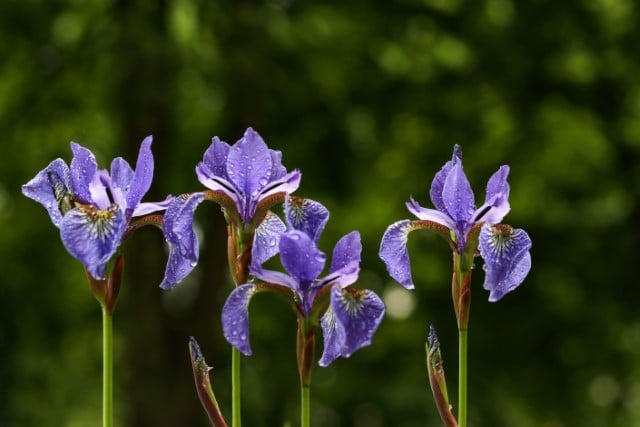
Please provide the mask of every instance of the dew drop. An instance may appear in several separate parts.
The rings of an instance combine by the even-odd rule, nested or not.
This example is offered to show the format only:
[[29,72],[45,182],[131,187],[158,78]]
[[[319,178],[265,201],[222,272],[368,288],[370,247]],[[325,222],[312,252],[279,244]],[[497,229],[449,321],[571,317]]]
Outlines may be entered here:
[[236,336],[238,335],[238,331],[237,330],[233,330],[235,331],[232,331],[232,336]]
[[269,241],[269,246],[271,247],[275,247],[276,245],[276,240],[275,238],[271,238]]
[[299,235],[297,234],[291,234],[290,237],[293,240],[299,240]]
[[240,340],[244,341],[245,339],[246,341],[246,336],[245,334],[241,334],[240,336]]
[[190,264],[191,267],[196,267],[197,265],[197,261],[191,261]]
[[262,178],[260,178],[259,183],[262,187],[266,186],[268,183],[268,179],[264,177]]

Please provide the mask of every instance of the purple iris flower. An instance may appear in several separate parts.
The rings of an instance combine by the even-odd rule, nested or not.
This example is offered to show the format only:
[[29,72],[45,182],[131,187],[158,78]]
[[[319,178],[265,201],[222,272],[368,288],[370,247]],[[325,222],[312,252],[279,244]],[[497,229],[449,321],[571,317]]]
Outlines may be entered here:
[[468,254],[475,255],[479,243],[480,254],[485,262],[484,269],[486,273],[484,288],[490,291],[490,301],[497,301],[505,294],[514,289],[524,280],[531,266],[530,253],[531,241],[525,230],[515,229],[499,224],[510,209],[508,198],[510,189],[507,179],[509,166],[502,166],[490,178],[487,185],[485,201],[480,207],[476,208],[473,191],[462,167],[462,154],[459,146],[455,144],[452,160],[448,161],[435,176],[431,185],[430,198],[436,209],[423,208],[412,197],[407,204],[407,209],[417,217],[420,221],[402,220],[389,226],[382,239],[379,255],[385,263],[391,277],[408,289],[413,287],[407,243],[408,234],[415,229],[424,228],[446,231],[456,253],[460,255]]
[[110,171],[98,168],[96,160],[92,152],[76,143],[71,143],[73,158],[69,167],[62,159],[56,159],[22,187],[23,194],[43,205],[47,211],[54,225],[59,228],[63,244],[69,253],[82,262],[92,277],[99,280],[104,279],[106,266],[117,250],[132,218],[163,209],[169,204],[170,199],[156,203],[140,203],[143,197],[149,189],[152,181],[154,165],[151,149],[152,137],[148,136],[141,144],[135,170],[120,156],[112,161]]
[[285,206],[287,229],[279,238],[278,247],[282,265],[287,273],[263,269],[254,263],[251,267],[251,272],[259,281],[241,285],[232,292],[223,307],[222,320],[225,339],[245,355],[250,355],[248,306],[251,298],[255,293],[265,290],[273,290],[290,296],[299,318],[307,320],[318,319],[324,335],[324,352],[319,362],[320,366],[327,366],[339,356],[348,357],[356,350],[369,344],[382,319],[385,310],[383,302],[374,292],[348,287],[358,279],[362,246],[359,233],[355,231],[343,236],[335,246],[328,275],[319,277],[326,264],[326,255],[318,249],[317,242],[329,216],[328,210],[318,202],[297,198],[289,198]]
[[[163,227],[165,236],[170,245],[170,253],[164,279],[160,286],[164,289],[170,289],[183,279],[196,266],[198,259],[198,241],[192,226],[195,209],[203,200],[208,199],[218,202],[224,209],[226,218],[235,230],[246,230],[270,241],[273,235],[279,235],[285,227],[277,217],[268,211],[283,195],[295,191],[300,183],[301,173],[296,170],[288,173],[281,161],[282,152],[269,149],[260,135],[249,127],[243,137],[231,146],[217,137],[213,138],[212,143],[204,154],[203,161],[196,166],[197,179],[210,191],[193,193],[182,197],[177,197],[165,213]],[[259,259],[277,254],[277,244],[262,247],[262,253],[257,255]]]

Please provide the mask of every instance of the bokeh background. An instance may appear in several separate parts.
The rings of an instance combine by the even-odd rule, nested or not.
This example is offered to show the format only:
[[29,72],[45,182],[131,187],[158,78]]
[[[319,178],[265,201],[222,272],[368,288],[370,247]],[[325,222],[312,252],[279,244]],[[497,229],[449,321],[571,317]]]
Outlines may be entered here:
[[[365,244],[360,284],[383,295],[389,311],[371,346],[314,373],[312,406],[313,426],[422,426],[439,424],[426,377],[424,346],[429,323],[435,323],[442,342],[452,402],[456,406],[457,334],[450,298],[451,255],[444,241],[425,232],[412,233],[410,241],[416,291],[406,291],[389,279],[376,252],[386,225],[410,216],[403,205],[411,193],[426,206],[432,176],[450,156],[454,144],[462,144],[466,172],[480,201],[488,178],[502,163],[511,165],[511,211],[506,222],[527,229],[533,240],[533,269],[522,287],[496,304],[488,303],[481,268],[474,276],[470,329],[469,406],[471,426],[640,426],[640,288],[638,283],[640,224],[640,7],[633,0],[429,0],[309,2],[292,0],[250,1],[8,0],[0,2],[0,323],[0,426],[100,426],[101,336],[99,307],[89,291],[81,265],[65,251],[43,208],[20,194],[20,187],[56,156],[70,161],[69,140],[92,148],[102,166],[119,154],[134,162],[141,139],[153,133],[157,175],[147,200],[200,189],[193,170],[214,134],[233,144],[248,125],[257,129],[272,148],[284,151],[284,165],[304,172],[299,195],[320,200],[333,212],[319,246],[328,253],[341,235],[357,228]],[[230,351],[222,336],[218,313],[231,287],[225,264],[225,224],[217,205],[203,204],[195,215],[201,237],[201,263],[184,283],[169,294],[158,289],[167,253],[160,231],[145,228],[126,244],[126,278],[115,315],[116,417],[118,426],[208,426],[193,388],[187,346],[189,335],[197,337],[213,370],[213,384],[224,412],[229,414]],[[260,294],[251,305],[253,357],[243,359],[243,405],[245,426],[295,426],[298,422],[298,382],[295,361],[295,319],[285,300]]]

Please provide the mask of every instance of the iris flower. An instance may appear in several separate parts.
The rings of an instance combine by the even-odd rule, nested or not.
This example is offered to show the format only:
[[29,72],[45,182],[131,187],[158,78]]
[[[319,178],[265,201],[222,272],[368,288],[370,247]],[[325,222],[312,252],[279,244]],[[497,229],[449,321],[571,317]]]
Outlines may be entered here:
[[43,205],[47,211],[54,225],[59,228],[63,244],[70,254],[83,263],[90,275],[95,279],[100,280],[104,279],[107,264],[117,251],[132,218],[165,209],[170,199],[156,203],[140,203],[142,199],[149,189],[152,181],[154,165],[151,149],[152,137],[148,136],[141,144],[135,170],[119,156],[112,161],[110,171],[98,168],[93,152],[72,141],[71,146],[73,158],[69,167],[60,157],[53,161],[22,187],[23,194]]
[[[280,234],[284,226],[277,216],[268,212],[271,207],[282,200],[285,194],[295,191],[300,184],[301,173],[296,170],[288,173],[281,161],[282,152],[269,149],[260,135],[249,127],[242,138],[231,146],[217,137],[213,138],[212,143],[204,154],[203,161],[196,166],[197,179],[209,190],[189,194],[177,197],[168,208],[164,216],[163,228],[165,236],[170,245],[170,253],[164,279],[160,286],[164,289],[170,289],[183,279],[196,266],[198,259],[198,241],[192,225],[195,209],[205,199],[215,201],[222,206],[232,233],[230,237],[233,242],[251,245],[253,237],[257,235],[271,241]],[[259,259],[268,258],[277,252],[277,244],[262,246],[261,252],[256,255]]]
[[382,319],[384,312],[384,304],[374,292],[350,287],[358,278],[362,246],[358,231],[351,232],[340,239],[334,249],[328,275],[320,277],[326,263],[326,255],[318,249],[317,244],[329,214],[324,206],[311,200],[290,197],[285,204],[285,217],[288,229],[279,237],[278,247],[281,262],[286,273],[264,269],[254,263],[251,267],[251,272],[258,280],[254,283],[242,284],[231,293],[223,308],[222,317],[224,335],[228,342],[246,355],[252,354],[249,342],[249,323],[248,308],[251,297],[258,292],[269,290],[287,295],[296,311],[299,321],[315,326],[319,321],[324,337],[324,352],[319,362],[320,366],[327,366],[339,356],[348,357],[356,350],[369,344]]
[[413,287],[407,243],[408,234],[415,229],[426,228],[443,232],[457,255],[475,256],[479,246],[479,254],[484,260],[485,279],[484,288],[490,292],[489,301],[496,301],[521,284],[531,267],[530,249],[531,241],[526,232],[500,223],[510,209],[508,198],[510,189],[507,179],[510,166],[502,166],[490,178],[487,185],[484,203],[476,209],[473,191],[463,170],[461,148],[456,144],[452,157],[435,176],[431,184],[430,197],[435,209],[421,207],[412,197],[406,206],[419,220],[401,220],[389,226],[382,239],[379,255],[385,263],[391,277],[408,289]]

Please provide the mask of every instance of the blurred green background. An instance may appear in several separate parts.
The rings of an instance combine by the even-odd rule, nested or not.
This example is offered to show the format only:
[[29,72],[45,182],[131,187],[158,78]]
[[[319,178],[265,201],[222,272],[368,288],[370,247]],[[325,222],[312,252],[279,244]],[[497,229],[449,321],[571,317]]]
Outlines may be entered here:
[[[429,322],[439,329],[454,408],[457,377],[457,333],[450,298],[451,255],[445,242],[424,232],[412,233],[410,242],[416,291],[406,291],[389,279],[376,252],[386,225],[411,216],[403,205],[411,193],[426,207],[431,180],[457,143],[462,145],[466,172],[480,201],[488,178],[502,163],[511,165],[511,212],[505,221],[528,231],[533,240],[533,269],[522,287],[496,304],[488,303],[481,269],[474,276],[470,327],[469,416],[471,426],[640,426],[640,290],[636,273],[640,260],[640,8],[633,0],[473,0],[433,0],[309,2],[291,0],[249,1],[7,0],[0,2],[0,128],[2,136],[0,188],[0,426],[100,426],[101,336],[99,307],[89,291],[80,263],[68,256],[43,208],[20,194],[20,187],[56,156],[70,161],[69,141],[74,140],[94,150],[102,166],[119,154],[133,163],[142,137],[153,133],[157,175],[147,201],[202,188],[193,171],[214,134],[233,144],[252,125],[273,149],[282,150],[286,167],[303,170],[303,182],[297,194],[324,202],[333,213],[319,246],[328,253],[341,235],[358,228],[365,244],[360,284],[383,295],[389,311],[371,346],[314,373],[312,412],[314,426],[407,427],[440,424],[425,378],[424,347]],[[213,383],[224,412],[229,414],[229,348],[222,338],[219,313],[230,287],[226,270],[224,221],[217,205],[203,204],[195,215],[201,237],[201,263],[185,282],[168,294],[158,289],[167,254],[160,231],[143,228],[126,246],[126,278],[115,315],[116,417],[118,426],[208,426],[193,388],[187,348],[188,336],[195,335],[213,369]],[[297,426],[299,390],[295,361],[295,318],[284,300],[262,294],[251,305],[253,357],[243,359],[243,405],[245,426]]]

